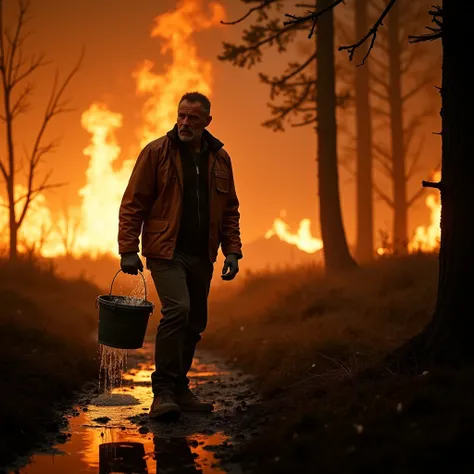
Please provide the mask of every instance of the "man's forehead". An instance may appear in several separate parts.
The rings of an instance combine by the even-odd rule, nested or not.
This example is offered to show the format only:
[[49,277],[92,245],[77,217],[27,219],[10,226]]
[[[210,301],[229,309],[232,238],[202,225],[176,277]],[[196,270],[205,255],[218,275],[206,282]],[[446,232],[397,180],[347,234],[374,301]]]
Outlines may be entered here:
[[202,107],[202,104],[198,102],[191,102],[187,100],[183,100],[179,106],[178,110],[181,112],[192,113],[201,115],[205,112],[204,111]]

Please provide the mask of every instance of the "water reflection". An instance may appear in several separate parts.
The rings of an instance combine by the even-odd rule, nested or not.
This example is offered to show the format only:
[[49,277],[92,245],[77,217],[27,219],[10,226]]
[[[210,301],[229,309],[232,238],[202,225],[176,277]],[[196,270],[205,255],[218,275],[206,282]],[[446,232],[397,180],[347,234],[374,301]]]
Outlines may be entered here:
[[[153,439],[153,452],[147,452],[147,448],[144,443],[133,441],[107,442],[99,445],[99,474],[165,474],[169,473],[186,474],[223,473],[220,469],[213,467],[215,460],[212,454],[203,450],[197,442],[190,441],[184,437],[173,437],[167,438],[155,435]],[[151,443],[147,443],[150,450]]]
[[145,458],[145,449],[143,443],[137,442],[121,442],[115,443],[104,443],[99,446],[99,474],[110,474],[114,473],[133,474],[148,474],[147,464]]
[[[222,407],[219,403],[213,416],[183,415],[182,420],[172,427],[158,423],[149,422],[146,416],[152,401],[152,392],[150,382],[153,352],[149,348],[140,362],[136,361],[133,367],[123,377],[123,385],[106,396],[101,395],[93,399],[87,407],[76,407],[78,414],[68,417],[71,436],[48,452],[36,453],[29,461],[27,465],[20,468],[19,474],[153,474],[223,474],[227,472],[216,465],[215,448],[228,439],[222,430],[222,417],[217,416]],[[239,385],[232,373],[217,366],[213,361],[196,359],[191,372],[191,389],[200,386],[204,397],[208,394],[214,397],[216,390],[213,383],[223,381],[219,390],[223,400],[236,396],[232,386]],[[136,423],[137,417],[141,422]]]
[[186,438],[168,438],[168,439],[155,436],[154,439],[156,466],[156,473],[169,473],[173,472],[183,474],[193,474],[202,473],[201,469],[198,470],[195,464],[195,459],[194,455],[191,451],[190,447]]

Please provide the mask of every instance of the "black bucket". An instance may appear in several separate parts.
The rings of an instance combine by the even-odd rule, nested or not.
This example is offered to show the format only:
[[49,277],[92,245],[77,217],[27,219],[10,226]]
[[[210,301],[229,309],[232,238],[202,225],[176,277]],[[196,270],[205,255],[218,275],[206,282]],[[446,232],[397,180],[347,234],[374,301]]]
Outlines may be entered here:
[[141,299],[124,296],[112,295],[112,288],[116,277],[121,270],[119,270],[115,275],[112,281],[109,295],[101,295],[97,297],[96,305],[99,309],[98,342],[107,346],[123,349],[138,349],[142,347],[150,315],[153,313],[154,306],[151,302],[147,301],[147,296],[146,283],[142,273],[140,273],[144,284],[145,300]]

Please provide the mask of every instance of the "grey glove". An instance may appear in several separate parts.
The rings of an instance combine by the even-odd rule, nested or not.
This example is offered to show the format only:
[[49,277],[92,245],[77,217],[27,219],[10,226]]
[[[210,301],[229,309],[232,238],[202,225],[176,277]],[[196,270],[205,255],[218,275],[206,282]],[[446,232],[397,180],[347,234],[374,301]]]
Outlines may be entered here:
[[137,275],[139,271],[142,272],[144,267],[142,262],[137,253],[125,253],[121,255],[121,260],[120,264],[121,266],[121,270],[125,273],[132,275]]
[[239,272],[238,259],[236,254],[229,254],[225,259],[224,266],[223,266],[221,278],[224,280],[230,280],[234,279],[238,272]]

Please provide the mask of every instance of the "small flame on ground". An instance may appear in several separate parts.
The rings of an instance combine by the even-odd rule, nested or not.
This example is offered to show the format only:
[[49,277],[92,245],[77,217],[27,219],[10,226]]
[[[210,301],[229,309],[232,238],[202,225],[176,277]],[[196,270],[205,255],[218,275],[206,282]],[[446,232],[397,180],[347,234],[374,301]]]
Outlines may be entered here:
[[274,220],[272,228],[265,233],[265,238],[268,239],[275,235],[279,237],[279,239],[295,246],[299,249],[307,253],[315,253],[323,248],[322,240],[312,236],[310,228],[311,224],[311,220],[307,218],[300,221],[299,227],[297,233],[293,234],[289,229],[289,225],[282,219],[286,216],[285,210],[281,212],[281,217]]

